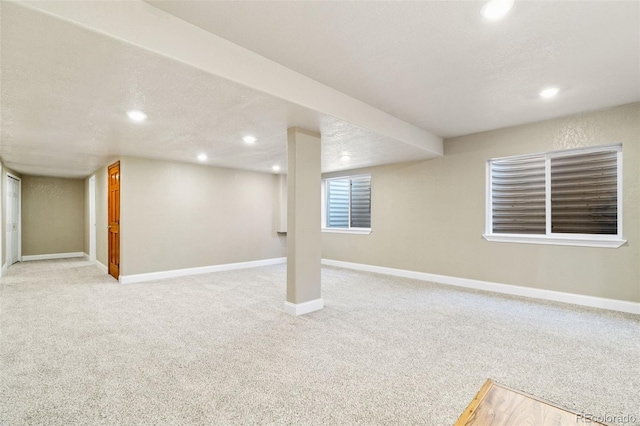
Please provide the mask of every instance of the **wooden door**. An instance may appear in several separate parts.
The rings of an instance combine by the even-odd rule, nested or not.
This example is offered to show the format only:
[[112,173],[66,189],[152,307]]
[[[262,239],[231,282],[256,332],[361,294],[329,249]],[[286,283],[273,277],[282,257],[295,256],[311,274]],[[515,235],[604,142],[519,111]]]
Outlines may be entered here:
[[117,162],[108,167],[108,252],[109,274],[118,280],[119,276],[120,250],[120,232],[119,228],[120,220],[120,164]]

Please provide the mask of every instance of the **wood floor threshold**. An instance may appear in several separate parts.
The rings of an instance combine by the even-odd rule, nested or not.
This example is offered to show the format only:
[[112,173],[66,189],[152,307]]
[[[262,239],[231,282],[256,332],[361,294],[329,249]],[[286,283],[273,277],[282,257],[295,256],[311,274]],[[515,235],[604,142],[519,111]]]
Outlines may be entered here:
[[565,408],[553,403],[517,390],[511,389],[488,379],[453,426],[509,426],[513,425],[522,426],[549,426],[586,424],[597,425],[607,425],[592,419],[585,418],[583,414]]

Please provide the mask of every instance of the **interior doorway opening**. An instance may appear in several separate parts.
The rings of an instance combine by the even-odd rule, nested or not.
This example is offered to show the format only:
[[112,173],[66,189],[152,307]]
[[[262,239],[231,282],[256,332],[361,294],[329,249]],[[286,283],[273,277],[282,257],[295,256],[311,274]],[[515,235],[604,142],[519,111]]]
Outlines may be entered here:
[[6,238],[6,264],[7,267],[21,260],[21,179],[7,172],[6,177],[6,220],[5,224]]
[[89,254],[89,259],[92,263],[96,263],[96,179],[95,175],[90,177],[89,182]]

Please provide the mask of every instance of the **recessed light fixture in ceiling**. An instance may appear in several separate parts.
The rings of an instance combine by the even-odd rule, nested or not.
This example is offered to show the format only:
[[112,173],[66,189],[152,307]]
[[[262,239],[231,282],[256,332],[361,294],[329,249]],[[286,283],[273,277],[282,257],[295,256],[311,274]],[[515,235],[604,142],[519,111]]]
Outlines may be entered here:
[[481,13],[486,19],[491,20],[497,20],[505,16],[510,10],[513,6],[515,0],[490,0],[481,8]]
[[131,110],[127,112],[127,115],[132,121],[139,122],[146,120],[147,116],[145,113],[139,110]]
[[559,88],[555,87],[551,87],[543,90],[539,93],[540,97],[547,99],[555,97],[558,93],[559,92]]
[[250,135],[243,137],[243,141],[248,144],[254,144],[257,140],[257,138],[253,136],[248,136]]
[[344,162],[348,161],[352,158],[350,156],[345,154],[340,157],[340,160]]
[[197,158],[200,161],[204,161],[208,159],[208,156],[206,154],[202,153],[198,155]]
[[277,172],[281,170],[281,167],[278,165],[274,165],[273,167],[272,165],[272,170]]

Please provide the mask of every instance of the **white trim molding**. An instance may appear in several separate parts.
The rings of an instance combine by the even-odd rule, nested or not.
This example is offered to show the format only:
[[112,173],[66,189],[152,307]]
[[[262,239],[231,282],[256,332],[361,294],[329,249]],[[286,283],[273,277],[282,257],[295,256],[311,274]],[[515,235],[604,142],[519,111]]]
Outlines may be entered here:
[[607,238],[604,236],[598,236],[594,235],[593,238],[579,238],[556,235],[519,235],[497,234],[483,234],[483,238],[492,242],[505,242],[535,244],[558,245],[588,247],[613,248],[618,248],[625,244],[627,240],[616,238]]
[[70,252],[66,253],[58,253],[38,255],[22,255],[22,261],[27,261],[48,260],[56,259],[75,258],[84,258],[85,254],[82,252]]
[[108,274],[108,267],[102,263],[96,260],[95,265],[96,266],[103,272]]
[[322,228],[320,232],[327,233],[352,234],[356,234],[367,235],[371,233],[371,229],[369,228]]
[[323,265],[339,267],[419,280],[480,290],[512,295],[572,304],[635,314],[640,314],[640,303],[621,300],[612,299],[541,289],[482,281],[478,280],[440,275],[414,271],[398,269],[326,259],[322,259]]
[[284,303],[284,312],[290,315],[297,316],[302,315],[322,309],[324,307],[324,303],[322,298],[318,298],[313,300],[297,304],[286,301]]
[[96,259],[92,260],[90,254],[84,253],[83,254],[84,260],[88,261],[93,264],[97,267],[103,272],[107,274],[108,274],[108,267],[100,262]]
[[208,273],[225,271],[265,266],[286,263],[286,258],[281,258],[276,258],[227,264],[215,265],[182,269],[155,272],[129,275],[120,275],[119,280],[120,284],[125,284],[150,281],[193,275]]

